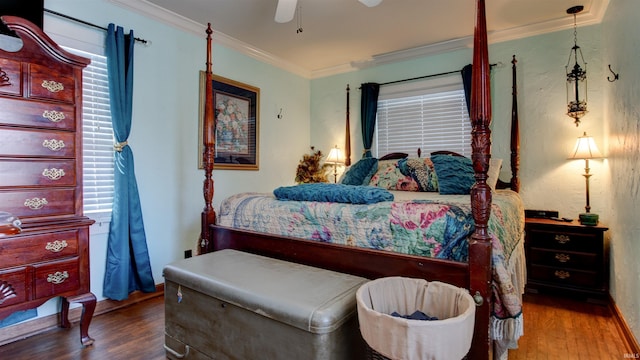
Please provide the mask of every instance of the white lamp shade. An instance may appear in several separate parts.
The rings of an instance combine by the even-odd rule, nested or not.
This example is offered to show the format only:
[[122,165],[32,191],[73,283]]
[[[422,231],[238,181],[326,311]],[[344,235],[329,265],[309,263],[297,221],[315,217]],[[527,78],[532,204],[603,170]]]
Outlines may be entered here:
[[337,147],[333,147],[335,148],[332,148],[327,157],[325,161],[327,163],[336,164],[340,163],[344,163],[344,159],[345,159],[343,152]]
[[588,136],[585,131],[584,135],[578,138],[575,146],[568,159],[588,159],[601,158],[603,157],[596,145],[592,137]]

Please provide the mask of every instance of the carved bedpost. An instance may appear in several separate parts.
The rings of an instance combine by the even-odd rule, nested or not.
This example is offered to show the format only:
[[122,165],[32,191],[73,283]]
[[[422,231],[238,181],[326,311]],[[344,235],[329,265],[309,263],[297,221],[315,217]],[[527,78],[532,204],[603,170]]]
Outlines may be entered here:
[[207,35],[206,76],[204,117],[203,122],[203,143],[204,147],[203,154],[203,165],[205,172],[205,178],[203,188],[205,206],[201,215],[201,231],[199,241],[199,253],[205,253],[211,251],[209,240],[209,225],[215,223],[216,219],[215,209],[212,206],[212,200],[214,193],[214,181],[212,177],[215,155],[215,126],[214,111],[212,99],[213,93],[212,82],[211,35],[213,33],[210,22],[206,31]]
[[511,139],[510,143],[511,157],[511,170],[512,176],[510,182],[510,186],[513,191],[519,192],[520,182],[518,174],[520,162],[519,155],[520,144],[519,133],[519,122],[517,100],[517,84],[516,67],[517,61],[515,55],[513,55],[512,62],[512,96]]
[[345,166],[351,166],[351,155],[350,132],[350,89],[349,84],[347,84],[346,93],[346,119],[345,142]]
[[488,230],[488,222],[490,214],[492,197],[490,187],[486,184],[491,148],[491,133],[490,129],[491,115],[490,82],[490,66],[488,56],[488,46],[486,24],[485,0],[477,0],[476,21],[474,32],[473,64],[471,98],[472,144],[472,159],[476,182],[471,191],[472,212],[475,224],[475,230],[469,241],[469,262],[470,290],[471,294],[479,305],[476,309],[476,331],[473,338],[471,358],[476,359],[492,357],[492,349],[489,329],[491,297],[491,240]]

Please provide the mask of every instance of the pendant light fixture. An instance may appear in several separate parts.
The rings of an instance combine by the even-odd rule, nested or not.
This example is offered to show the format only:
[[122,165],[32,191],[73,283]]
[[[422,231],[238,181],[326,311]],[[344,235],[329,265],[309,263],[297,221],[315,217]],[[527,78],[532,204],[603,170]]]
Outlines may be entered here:
[[569,59],[566,66],[566,82],[568,109],[567,115],[573,119],[577,127],[580,122],[580,118],[584,116],[587,112],[587,72],[586,68],[587,64],[584,60],[581,49],[577,44],[577,35],[576,14],[580,13],[584,8],[581,4],[567,9],[567,13],[573,15],[574,19],[574,45],[570,51]]

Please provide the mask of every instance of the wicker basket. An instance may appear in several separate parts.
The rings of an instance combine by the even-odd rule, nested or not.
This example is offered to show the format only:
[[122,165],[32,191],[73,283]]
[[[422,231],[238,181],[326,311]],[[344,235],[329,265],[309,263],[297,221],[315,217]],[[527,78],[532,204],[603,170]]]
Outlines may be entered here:
[[[367,353],[368,359],[400,359],[413,360],[436,359],[441,360],[463,359],[470,349],[475,321],[475,303],[466,289],[440,282],[429,282],[425,280],[399,277],[389,277],[375,280],[362,285],[356,293],[357,308],[361,334],[368,346]],[[402,314],[412,314],[416,309],[439,319],[430,321],[407,319],[388,315],[394,312]]]

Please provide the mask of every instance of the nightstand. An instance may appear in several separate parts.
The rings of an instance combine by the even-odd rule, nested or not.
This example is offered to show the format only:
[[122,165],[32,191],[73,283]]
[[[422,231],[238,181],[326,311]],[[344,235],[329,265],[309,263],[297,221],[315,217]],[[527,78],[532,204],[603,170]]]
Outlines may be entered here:
[[608,302],[609,267],[608,262],[608,245],[604,237],[604,232],[609,229],[601,225],[593,226],[583,226],[576,220],[569,222],[557,221],[548,219],[528,218],[525,221],[525,248],[527,263],[527,283],[526,288],[528,292],[540,292],[569,295],[579,298],[601,303]]

